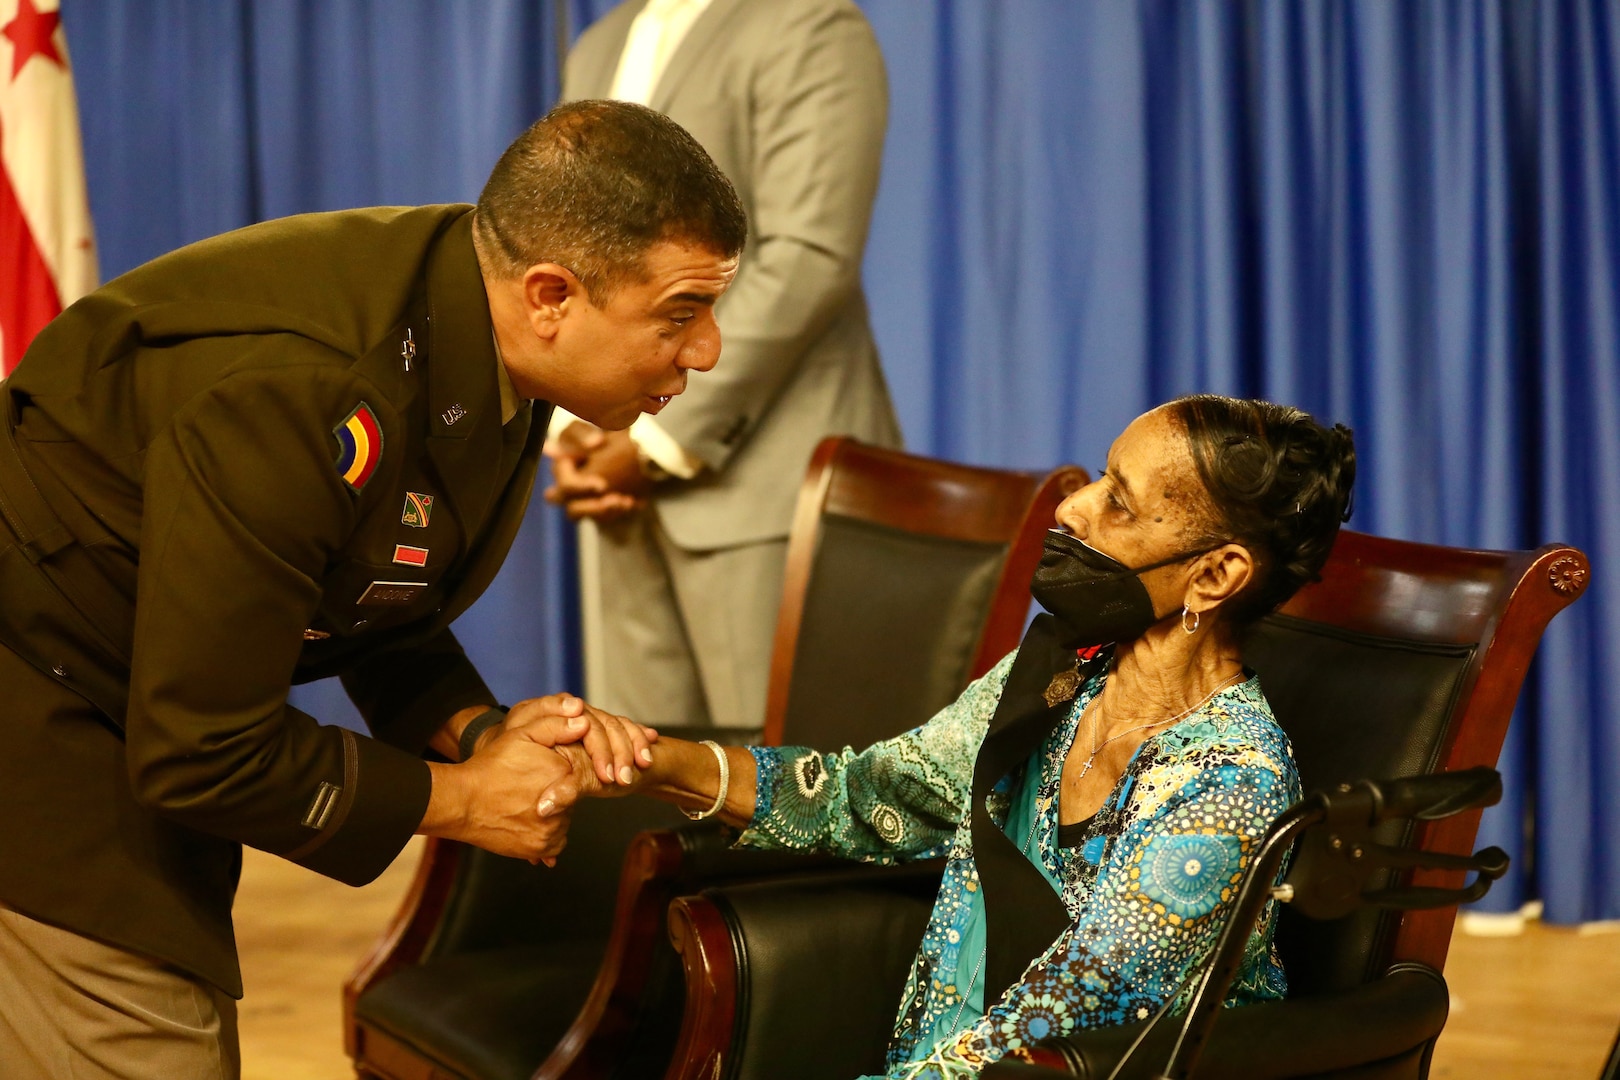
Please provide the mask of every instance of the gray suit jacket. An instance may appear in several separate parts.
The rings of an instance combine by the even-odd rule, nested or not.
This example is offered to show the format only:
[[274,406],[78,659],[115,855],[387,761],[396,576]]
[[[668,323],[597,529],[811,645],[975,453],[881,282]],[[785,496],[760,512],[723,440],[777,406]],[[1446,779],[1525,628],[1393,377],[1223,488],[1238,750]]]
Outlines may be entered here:
[[[668,535],[682,548],[701,551],[780,537],[788,533],[800,478],[817,441],[828,434],[849,434],[880,445],[899,445],[900,435],[873,341],[859,275],[878,179],[886,121],[887,89],[881,54],[866,19],[850,0],[712,0],[670,59],[649,103],[691,131],[735,185],[749,215],[749,242],[736,281],[718,307],[723,353],[714,371],[692,375],[687,391],[659,413],[658,424],[709,467],[694,481],[663,484],[652,502]],[[570,54],[564,77],[565,100],[607,96],[631,24],[646,0],[627,0],[585,31]]]

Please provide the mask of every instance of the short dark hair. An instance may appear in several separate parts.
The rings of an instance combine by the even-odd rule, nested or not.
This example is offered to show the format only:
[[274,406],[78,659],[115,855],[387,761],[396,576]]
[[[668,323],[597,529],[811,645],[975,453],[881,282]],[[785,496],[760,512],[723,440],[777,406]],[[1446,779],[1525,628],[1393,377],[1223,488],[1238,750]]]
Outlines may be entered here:
[[1356,460],[1352,430],[1340,424],[1328,429],[1300,409],[1264,401],[1200,394],[1174,400],[1166,407],[1186,434],[1194,462],[1208,494],[1215,520],[1208,523],[1211,541],[1229,538],[1245,545],[1256,559],[1256,577],[1229,604],[1227,615],[1239,625],[1272,611],[1304,584],[1318,578],[1342,523],[1350,517]]
[[474,227],[484,271],[505,279],[519,276],[532,264],[551,261],[571,269],[597,303],[627,281],[640,279],[647,250],[660,241],[682,241],[728,258],[741,255],[747,236],[747,217],[733,186],[694,137],[668,117],[644,106],[609,100],[584,100],[557,106],[515,139],[496,164],[478,200]]

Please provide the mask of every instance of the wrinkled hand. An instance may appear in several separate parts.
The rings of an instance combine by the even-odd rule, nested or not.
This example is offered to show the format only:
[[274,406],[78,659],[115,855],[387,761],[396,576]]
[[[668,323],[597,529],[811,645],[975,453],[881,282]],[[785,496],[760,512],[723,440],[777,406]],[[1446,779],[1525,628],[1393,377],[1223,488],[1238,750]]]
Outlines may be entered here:
[[604,735],[612,742],[618,761],[628,747],[633,753],[638,767],[627,768],[620,764],[615,771],[603,769],[589,739],[577,743],[556,745],[555,750],[568,766],[569,772],[551,776],[536,806],[541,817],[567,812],[583,797],[616,797],[632,793],[641,787],[646,775],[644,771],[652,765],[651,744],[657,742],[657,731],[620,716],[586,705],[585,709],[594,726],[600,724]]
[[543,818],[565,812],[583,798],[614,798],[634,793],[642,786],[645,774],[638,770],[634,773],[630,782],[606,783],[595,769],[588,755],[577,745],[558,746],[555,751],[567,766],[569,771],[551,777],[541,795],[537,810]]
[[544,491],[546,501],[562,506],[572,521],[587,518],[602,521],[613,520],[641,508],[652,485],[641,469],[634,442],[625,431],[605,431],[582,421],[575,421],[547,443],[542,450],[551,461],[553,484]]
[[[652,763],[651,747],[657,740],[657,732],[620,716],[601,710],[568,693],[521,701],[511,708],[501,728],[502,732],[530,732],[537,742],[560,749],[570,743],[589,762],[591,770],[601,783],[608,786],[633,784],[639,770]],[[566,737],[558,737],[555,721],[559,718],[567,719]],[[573,723],[581,719],[586,726],[580,734]],[[562,808],[573,805],[571,798]]]

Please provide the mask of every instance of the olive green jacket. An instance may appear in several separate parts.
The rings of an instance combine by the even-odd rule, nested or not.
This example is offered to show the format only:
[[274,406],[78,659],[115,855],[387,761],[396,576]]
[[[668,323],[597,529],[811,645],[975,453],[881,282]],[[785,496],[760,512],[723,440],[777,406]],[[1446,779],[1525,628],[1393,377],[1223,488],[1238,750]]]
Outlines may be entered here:
[[[318,214],[273,221],[192,245],[132,271],[78,302],[42,332],[3,388],[9,438],[0,439],[0,640],[52,681],[0,703],[0,901],[71,929],[170,961],[240,994],[229,911],[242,842],[355,885],[371,879],[391,861],[420,822],[431,788],[422,753],[429,736],[458,708],[495,701],[447,628],[491,581],[519,527],[533,482],[546,417],[526,407],[502,429],[491,318],[471,243],[469,206],[441,206]],[[285,701],[291,683],[339,674],[376,738],[320,724]]]

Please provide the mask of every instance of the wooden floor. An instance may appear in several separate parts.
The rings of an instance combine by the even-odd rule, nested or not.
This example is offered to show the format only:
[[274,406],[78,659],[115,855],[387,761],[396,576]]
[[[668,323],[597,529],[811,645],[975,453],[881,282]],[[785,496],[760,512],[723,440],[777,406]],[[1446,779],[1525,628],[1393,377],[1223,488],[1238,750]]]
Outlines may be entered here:
[[[236,915],[247,996],[240,1011],[245,1080],[351,1080],[353,1074],[343,1053],[339,1022],[341,984],[391,915],[410,878],[420,848],[414,843],[378,881],[362,889],[351,889],[280,860],[248,850]],[[1476,937],[1458,932],[1446,972],[1454,993],[1452,1017],[1438,1047],[1432,1077],[1441,1080],[1596,1080],[1620,1021],[1620,933],[1593,934],[1532,924],[1517,937]]]

